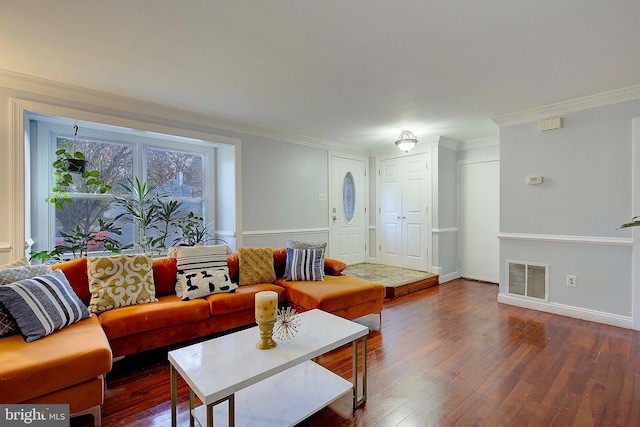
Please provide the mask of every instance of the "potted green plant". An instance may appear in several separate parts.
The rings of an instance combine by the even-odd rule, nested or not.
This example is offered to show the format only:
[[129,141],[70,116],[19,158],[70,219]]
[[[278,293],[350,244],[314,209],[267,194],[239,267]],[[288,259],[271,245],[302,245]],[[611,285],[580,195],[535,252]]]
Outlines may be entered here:
[[210,231],[202,216],[189,212],[187,216],[177,221],[173,221],[173,226],[180,237],[174,241],[174,245],[185,246],[193,246],[213,241],[227,243],[226,241],[217,237],[216,233]]
[[71,152],[66,148],[60,148],[55,153],[57,158],[52,162],[53,170],[54,184],[51,190],[51,195],[44,200],[51,203],[60,209],[63,208],[63,203],[72,201],[66,190],[74,184],[74,175],[79,176],[89,188],[91,188],[98,193],[103,194],[111,190],[111,186],[103,181],[100,177],[100,172],[96,170],[86,170],[87,161],[83,153],[79,151]]
[[156,247],[162,250],[166,249],[166,239],[168,238],[170,230],[174,227],[176,223],[180,222],[182,218],[180,209],[183,203],[176,200],[167,200],[163,197],[158,196],[156,199],[158,206],[156,213],[157,217],[157,224],[153,226],[157,230],[158,235],[152,243]]
[[149,186],[146,182],[142,181],[136,176],[134,180],[128,179],[128,185],[122,184],[118,184],[128,194],[125,196],[114,196],[114,200],[120,207],[124,209],[124,212],[116,216],[115,220],[122,218],[126,221],[133,223],[137,230],[138,240],[137,245],[139,250],[143,252],[149,252],[154,250],[154,240],[149,232],[157,222],[157,215],[160,208],[157,202],[156,186]]
[[121,228],[115,225],[114,221],[106,221],[102,219],[98,219],[98,224],[91,230],[84,230],[79,226],[74,227],[70,232],[61,231],[60,234],[63,240],[62,244],[56,245],[54,249],[50,251],[31,251],[30,259],[39,261],[43,263],[55,261],[60,261],[65,257],[72,259],[80,258],[88,255],[90,251],[102,250],[102,252],[119,253],[123,250],[132,246],[122,246],[121,242],[111,235],[121,236],[122,232]]

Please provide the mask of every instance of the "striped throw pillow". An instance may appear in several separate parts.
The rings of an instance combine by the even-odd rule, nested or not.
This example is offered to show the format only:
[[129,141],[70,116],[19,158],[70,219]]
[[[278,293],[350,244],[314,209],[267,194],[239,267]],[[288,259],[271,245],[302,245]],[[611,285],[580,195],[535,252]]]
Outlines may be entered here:
[[[176,294],[179,298],[187,297],[186,292],[193,283],[194,274],[199,274],[204,275],[204,272],[210,270],[220,270],[225,272],[228,278],[227,256],[232,250],[226,245],[215,245],[211,246],[175,247],[170,249],[168,256],[176,258],[177,271]],[[191,294],[190,298],[195,298]]]
[[324,280],[324,248],[306,249],[301,249],[287,248],[287,265],[289,266],[285,280],[290,281],[320,281]]
[[8,285],[0,286],[0,301],[15,320],[23,336],[28,343],[43,337],[90,316],[89,312],[86,307],[74,292],[62,271],[57,270],[48,274],[19,281]]
[[[28,279],[37,276],[47,274],[51,272],[51,266],[47,265],[36,265],[32,266],[27,264],[23,266],[17,266],[1,269],[0,270],[0,285],[10,284],[24,279]],[[17,333],[19,328],[2,304],[0,302],[0,337],[11,335]]]
[[[324,253],[326,252],[327,242],[309,242],[301,241],[293,239],[288,239],[286,243],[286,247],[294,249],[324,249],[323,254],[322,265],[324,262]],[[285,280],[290,275],[289,270],[290,265],[289,260],[288,256],[285,265],[285,270],[284,274]]]

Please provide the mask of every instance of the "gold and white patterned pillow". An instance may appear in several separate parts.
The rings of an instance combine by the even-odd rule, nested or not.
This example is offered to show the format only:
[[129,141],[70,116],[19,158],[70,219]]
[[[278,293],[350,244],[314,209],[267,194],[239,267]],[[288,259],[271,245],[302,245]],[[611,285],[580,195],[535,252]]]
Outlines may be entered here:
[[89,312],[99,313],[116,308],[159,301],[155,296],[155,288],[152,269],[152,254],[121,255],[98,257],[87,257],[87,271],[91,296],[89,308]]
[[238,248],[239,260],[239,273],[238,284],[239,286],[265,283],[273,283],[276,279],[273,255],[273,250],[270,248]]

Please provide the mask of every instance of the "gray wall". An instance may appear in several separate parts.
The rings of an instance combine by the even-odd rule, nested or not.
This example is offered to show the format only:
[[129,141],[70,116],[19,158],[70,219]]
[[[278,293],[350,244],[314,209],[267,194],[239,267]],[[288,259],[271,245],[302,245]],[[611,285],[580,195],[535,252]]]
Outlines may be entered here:
[[[630,231],[615,229],[632,216],[632,119],[640,116],[640,100],[590,110],[564,116],[562,129],[544,132],[538,131],[538,121],[503,127],[500,133],[500,263],[500,293],[506,293],[505,260],[549,263],[549,302],[621,316],[631,316],[631,244],[616,244],[616,240],[631,237]],[[545,181],[539,185],[526,185],[525,177],[529,175],[542,175]],[[566,288],[566,275],[577,275],[577,288]]]
[[[319,201],[319,193],[328,193],[328,150],[309,147],[271,139],[244,135],[242,163],[243,246],[264,247],[284,247],[288,238],[328,242],[328,201]],[[310,229],[325,229],[316,232]]]

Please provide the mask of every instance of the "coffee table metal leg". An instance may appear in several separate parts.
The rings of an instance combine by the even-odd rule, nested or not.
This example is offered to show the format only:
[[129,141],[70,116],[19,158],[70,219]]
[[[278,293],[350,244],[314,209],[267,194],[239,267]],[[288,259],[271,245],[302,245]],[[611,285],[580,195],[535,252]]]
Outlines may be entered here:
[[171,398],[171,427],[177,427],[177,387],[176,372],[172,364],[170,364],[170,376]]
[[228,401],[228,423],[229,427],[235,427],[235,394],[231,394],[230,396],[226,397],[206,406],[206,421],[207,427],[213,427],[213,407],[225,401]]
[[355,409],[366,402],[367,396],[367,337],[366,335],[361,338],[362,344],[362,394],[360,394],[358,384],[358,344],[360,340],[354,340],[352,344],[353,351],[352,360],[352,364],[353,400],[353,409]]
[[194,427],[195,423],[195,419],[193,413],[193,412],[195,405],[195,398],[193,390],[189,387],[189,403],[190,427]]
[[211,404],[206,406],[206,421],[207,427],[213,427],[213,408],[214,404]]

